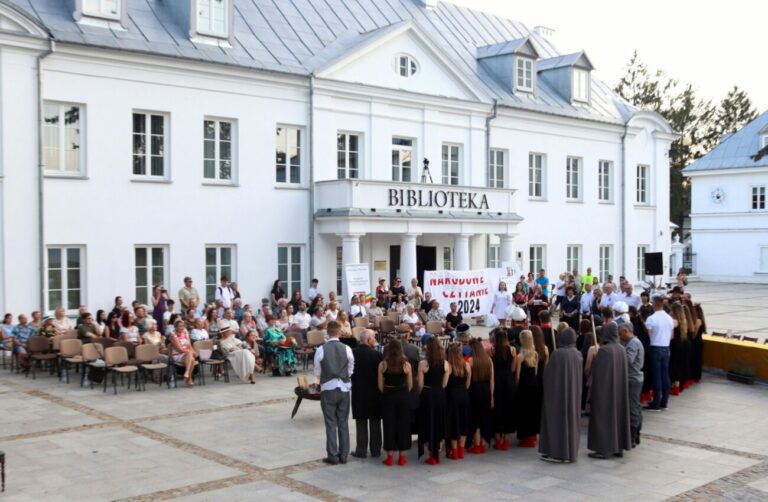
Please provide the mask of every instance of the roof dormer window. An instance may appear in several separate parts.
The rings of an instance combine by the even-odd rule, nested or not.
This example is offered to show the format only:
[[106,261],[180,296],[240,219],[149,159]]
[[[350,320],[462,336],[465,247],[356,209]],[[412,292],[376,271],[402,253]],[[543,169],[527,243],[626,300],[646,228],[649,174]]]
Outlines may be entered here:
[[229,37],[230,0],[197,0],[197,33],[204,35],[225,38]]
[[584,69],[574,68],[573,71],[573,88],[572,92],[573,100],[580,102],[589,102],[589,92],[590,80],[589,71]]
[[768,147],[768,133],[764,133],[761,138],[761,149],[764,148]]
[[398,54],[395,59],[396,70],[398,74],[402,77],[410,77],[417,73],[418,69],[418,64],[415,59],[410,56],[406,54]]
[[516,89],[522,91],[529,92],[533,92],[533,78],[534,72],[533,67],[534,63],[533,59],[525,57],[517,56],[516,59],[516,71],[515,73]]
[[86,16],[90,16],[109,19],[120,19],[121,15],[121,0],[83,0],[82,9],[82,14]]

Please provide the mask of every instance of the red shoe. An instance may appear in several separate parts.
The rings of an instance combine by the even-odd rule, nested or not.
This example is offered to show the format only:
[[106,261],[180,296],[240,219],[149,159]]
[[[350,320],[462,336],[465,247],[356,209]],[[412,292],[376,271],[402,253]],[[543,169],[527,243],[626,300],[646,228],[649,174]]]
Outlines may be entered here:
[[468,449],[469,453],[476,454],[480,454],[482,453],[481,448],[479,445],[475,445]]
[[675,396],[679,396],[680,394],[680,390],[679,386],[675,386],[670,389],[670,395]]
[[393,454],[388,454],[385,460],[382,461],[383,464],[387,466],[393,466],[394,463]]
[[502,442],[501,449],[504,451],[508,450],[510,446],[509,440],[507,439],[506,439]]
[[439,462],[439,460],[435,459],[430,452],[428,459],[426,461],[427,464],[432,465],[437,465]]
[[641,394],[641,404],[644,404],[652,401],[653,399],[652,395],[652,391],[648,391]]
[[494,445],[494,449],[498,450],[502,450],[503,449],[501,440],[497,439],[495,439]]
[[405,466],[406,464],[406,459],[405,455],[399,455],[398,461],[398,465],[401,466]]
[[460,459],[464,459],[465,448],[463,447],[458,447],[458,458]]
[[455,450],[450,450],[447,455],[447,459],[448,458],[452,460],[457,460],[459,459],[458,454],[458,449],[453,449]]

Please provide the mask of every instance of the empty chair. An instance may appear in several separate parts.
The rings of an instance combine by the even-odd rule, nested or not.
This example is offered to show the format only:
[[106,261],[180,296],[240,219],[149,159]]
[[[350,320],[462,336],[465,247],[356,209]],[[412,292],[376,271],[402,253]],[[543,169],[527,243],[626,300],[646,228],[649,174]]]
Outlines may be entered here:
[[428,321],[426,325],[426,332],[433,335],[438,337],[442,336],[444,332],[443,325],[442,321],[438,321]]
[[33,379],[36,379],[36,368],[38,363],[43,364],[47,362],[54,366],[58,356],[51,351],[49,339],[44,336],[32,336],[27,343],[27,350],[32,368]]
[[381,319],[379,327],[379,333],[381,337],[382,342],[386,336],[393,335],[396,333],[396,324],[390,317],[385,317]]
[[94,343],[82,345],[81,352],[82,363],[81,381],[80,386],[83,386],[86,376],[86,369],[88,374],[90,388],[93,388],[93,375],[94,371],[101,371],[105,366],[104,362],[101,359],[103,355],[103,349],[101,345]]
[[317,347],[325,343],[325,333],[320,330],[313,330],[308,332],[307,339],[308,345],[313,348]]
[[[117,374],[124,375],[128,375],[128,385],[130,385],[132,374],[134,377],[136,391],[139,390],[138,372],[139,370],[138,366],[126,364],[128,361],[128,352],[126,348],[122,346],[114,346],[105,349],[105,368],[107,371],[107,376],[111,371],[114,394],[117,394]],[[106,392],[107,382],[106,376],[104,382],[104,392]]]
[[[205,385],[205,381],[204,370],[206,366],[211,367],[213,372],[214,377],[217,381],[220,373],[223,373],[225,382],[229,382],[228,368],[226,359],[215,359],[211,357],[213,350],[214,344],[213,340],[201,340],[194,342],[193,347],[198,356],[199,362],[204,366],[198,370],[199,377],[202,384]],[[207,351],[202,354],[206,354],[210,357],[205,358],[201,357],[201,351]]]
[[59,360],[59,369],[64,371],[66,383],[69,383],[69,368],[73,363],[76,367],[83,363],[82,350],[82,342],[77,339],[64,339],[60,341]]
[[398,324],[400,321],[400,314],[394,311],[389,311],[391,312],[387,312],[386,317],[390,319],[394,324]]
[[357,339],[359,342],[360,338],[360,334],[368,328],[361,326],[357,326],[352,329],[352,333],[353,337]]
[[352,319],[352,323],[354,327],[357,327],[368,328],[370,324],[370,321],[368,317],[363,316],[361,317],[356,317]]
[[[154,377],[157,371],[167,372],[168,366],[167,364],[159,361],[160,356],[159,347],[152,344],[143,344],[136,347],[136,352],[135,357],[142,374],[142,389],[146,390],[147,373],[151,373]],[[169,389],[170,387],[170,378],[166,378]],[[159,385],[162,385],[162,377],[159,381]]]

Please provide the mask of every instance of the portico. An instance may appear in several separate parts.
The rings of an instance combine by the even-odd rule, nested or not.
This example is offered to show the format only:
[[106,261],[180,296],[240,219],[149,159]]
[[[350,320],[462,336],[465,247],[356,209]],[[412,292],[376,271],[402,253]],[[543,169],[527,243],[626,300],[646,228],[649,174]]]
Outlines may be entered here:
[[[321,243],[341,245],[341,267],[362,261],[371,263],[372,285],[381,276],[389,281],[398,275],[407,288],[412,278],[417,277],[422,283],[424,270],[451,268],[455,270],[470,270],[475,258],[482,257],[485,263],[485,236],[497,235],[500,241],[500,262],[514,260],[514,240],[517,225],[523,219],[513,211],[512,197],[515,190],[428,184],[413,184],[349,179],[317,182],[316,190],[315,229]],[[326,263],[318,263],[318,268],[324,268]],[[319,252],[318,256],[332,254]]]

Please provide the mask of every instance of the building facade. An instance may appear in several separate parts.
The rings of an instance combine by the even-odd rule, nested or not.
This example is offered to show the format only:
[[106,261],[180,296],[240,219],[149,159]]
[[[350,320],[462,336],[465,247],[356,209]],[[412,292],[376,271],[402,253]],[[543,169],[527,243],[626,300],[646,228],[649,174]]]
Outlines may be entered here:
[[768,187],[768,110],[735,133],[723,139],[720,144],[707,154],[689,165],[682,172],[691,179],[691,240],[693,273],[704,280],[734,282],[768,282],[768,212],[766,204],[766,191]]
[[517,260],[525,271],[547,268],[551,275],[574,268],[642,280],[644,252],[662,251],[669,266],[668,148],[675,135],[657,114],[633,110],[592,74],[592,63],[584,52],[561,55],[541,32],[509,20],[448,4],[405,0],[263,2],[234,0],[0,0],[0,207],[0,307],[6,311],[109,306],[115,295],[147,302],[153,284],[165,284],[174,297],[187,274],[209,298],[222,274],[236,280],[249,302],[267,295],[275,278],[305,293],[311,277],[319,278],[322,290],[343,290],[343,263],[370,262],[372,278],[421,277],[424,270],[479,268]]

